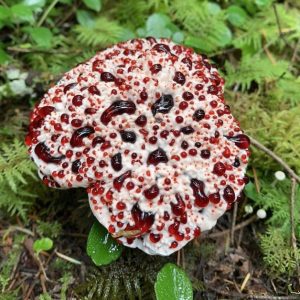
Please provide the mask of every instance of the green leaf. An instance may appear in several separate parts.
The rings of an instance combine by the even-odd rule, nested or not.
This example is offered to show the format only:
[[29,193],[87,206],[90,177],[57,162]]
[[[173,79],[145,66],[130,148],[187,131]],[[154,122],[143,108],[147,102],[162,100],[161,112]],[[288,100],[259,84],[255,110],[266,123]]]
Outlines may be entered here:
[[167,38],[171,37],[172,33],[171,29],[167,28],[167,25],[172,22],[171,21],[169,17],[163,14],[159,13],[155,13],[150,16],[147,20],[146,25],[146,29],[147,35],[157,37],[157,38],[162,37],[167,37]]
[[273,1],[274,0],[256,0],[254,1],[257,6],[257,7],[261,8],[265,8],[271,5]]
[[27,28],[27,33],[28,31],[32,39],[39,47],[46,48],[51,48],[51,44],[53,36],[51,31],[48,28],[44,27],[39,27],[35,28]]
[[0,6],[0,21],[6,21],[10,19],[11,17],[11,12],[10,8],[2,6]]
[[43,238],[36,240],[33,245],[33,250],[38,253],[41,251],[47,251],[51,249],[52,249],[53,245],[53,241],[49,238]]
[[257,192],[255,186],[252,182],[249,182],[245,187],[244,191],[247,197],[253,200],[257,200],[260,196]]
[[18,4],[11,7],[11,11],[15,20],[17,20],[21,22],[27,22],[32,23],[34,20],[32,9],[32,8],[27,6],[23,4]]
[[123,246],[117,243],[110,235],[104,227],[97,222],[95,222],[92,227],[89,233],[87,244],[87,253],[91,258],[94,263],[98,266],[102,265],[106,265],[119,258],[123,250]]
[[46,0],[24,0],[23,3],[23,4],[27,6],[32,7],[35,9],[37,8],[41,8],[45,6],[46,2]]
[[180,31],[176,32],[172,35],[172,40],[177,43],[182,43],[184,39],[184,35],[183,32],[178,32]]
[[83,10],[77,10],[76,13],[76,18],[79,24],[86,27],[93,27],[93,26],[95,23],[95,21],[92,15],[89,11]]
[[101,0],[83,0],[84,4],[89,8],[97,12],[99,12],[101,10],[102,2]]
[[184,271],[180,268],[173,264],[168,263],[158,273],[155,285],[155,292],[157,300],[193,300],[193,292],[192,285],[188,277]]
[[1,65],[9,61],[10,58],[8,54],[1,48],[0,49],[0,65]]
[[244,25],[248,18],[248,15],[244,9],[240,7],[235,5],[232,5],[228,7],[226,11],[228,21],[233,25],[239,27],[240,27],[243,25]]

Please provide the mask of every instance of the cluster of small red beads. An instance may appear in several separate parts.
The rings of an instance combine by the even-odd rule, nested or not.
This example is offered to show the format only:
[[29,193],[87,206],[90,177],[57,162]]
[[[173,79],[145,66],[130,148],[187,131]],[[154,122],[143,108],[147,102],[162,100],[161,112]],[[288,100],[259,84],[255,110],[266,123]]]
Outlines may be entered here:
[[45,184],[52,187],[87,187],[92,211],[102,224],[123,243],[131,247],[137,247],[150,254],[167,255],[183,247],[186,243],[214,225],[216,221],[237,199],[247,180],[244,175],[249,155],[249,139],[241,130],[238,123],[231,114],[229,106],[224,103],[223,93],[224,81],[207,59],[194,53],[192,49],[177,45],[166,39],[147,38],[134,40],[118,44],[98,54],[90,60],[69,71],[56,85],[52,87],[33,111],[26,141],[32,158],[38,166],[40,175]]

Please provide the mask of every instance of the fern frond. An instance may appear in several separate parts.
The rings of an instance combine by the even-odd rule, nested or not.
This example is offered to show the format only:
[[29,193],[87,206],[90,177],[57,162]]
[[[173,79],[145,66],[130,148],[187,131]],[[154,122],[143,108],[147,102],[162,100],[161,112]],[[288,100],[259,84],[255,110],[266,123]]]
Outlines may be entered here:
[[243,91],[249,89],[252,81],[255,81],[259,86],[265,82],[277,79],[288,70],[289,62],[285,61],[277,61],[274,66],[267,58],[251,57],[253,58],[243,57],[239,66],[235,68],[232,64],[226,63],[225,66],[227,73],[226,80],[227,86],[231,86],[235,84],[239,84]]
[[225,22],[225,14],[221,11],[217,13],[212,13],[207,2],[200,2],[196,0],[184,0],[186,1],[175,0],[170,7],[170,13],[174,20],[180,23],[185,30],[191,35],[191,38],[197,40],[198,45],[189,45],[189,39],[186,40],[188,46],[196,46],[200,50],[209,53],[217,50],[218,48],[226,46],[231,41],[231,32]]
[[104,17],[101,17],[96,20],[94,25],[92,27],[76,26],[75,31],[78,35],[77,36],[77,41],[81,44],[85,46],[98,47],[105,47],[109,45],[117,42],[121,40],[122,34],[124,33],[125,29],[115,21],[110,20]]
[[0,185],[6,182],[9,185],[13,192],[17,192],[17,187],[18,183],[27,184],[26,177],[29,176],[32,178],[36,178],[34,170],[34,165],[30,159],[28,155],[27,150],[24,144],[18,140],[14,140],[12,144],[2,144],[0,147]]

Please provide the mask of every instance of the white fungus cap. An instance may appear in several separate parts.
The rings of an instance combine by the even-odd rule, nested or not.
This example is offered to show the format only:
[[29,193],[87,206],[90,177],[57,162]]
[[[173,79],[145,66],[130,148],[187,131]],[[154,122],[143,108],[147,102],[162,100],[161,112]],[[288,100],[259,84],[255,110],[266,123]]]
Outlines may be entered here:
[[286,179],[286,174],[284,172],[280,171],[276,171],[275,174],[275,178],[280,181],[282,181]]
[[260,219],[265,219],[267,215],[265,210],[263,209],[259,209],[257,212],[257,217]]

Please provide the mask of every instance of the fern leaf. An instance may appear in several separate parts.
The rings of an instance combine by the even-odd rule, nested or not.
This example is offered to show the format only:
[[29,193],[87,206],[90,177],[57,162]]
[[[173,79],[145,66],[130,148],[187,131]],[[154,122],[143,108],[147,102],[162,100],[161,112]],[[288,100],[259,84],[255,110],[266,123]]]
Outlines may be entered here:
[[274,65],[266,58],[253,57],[251,58],[244,56],[239,66],[235,68],[230,64],[226,62],[225,66],[227,73],[226,79],[228,87],[235,84],[239,84],[243,91],[249,89],[252,81],[254,81],[259,85],[265,82],[277,79],[283,74],[287,71],[289,64],[287,61],[279,61]]
[[124,28],[114,21],[112,21],[104,17],[101,17],[96,20],[94,25],[91,27],[85,27],[80,25],[75,28],[75,32],[77,33],[77,41],[81,44],[85,46],[98,47],[105,47],[109,45],[117,42],[121,40],[121,37],[124,32]]

